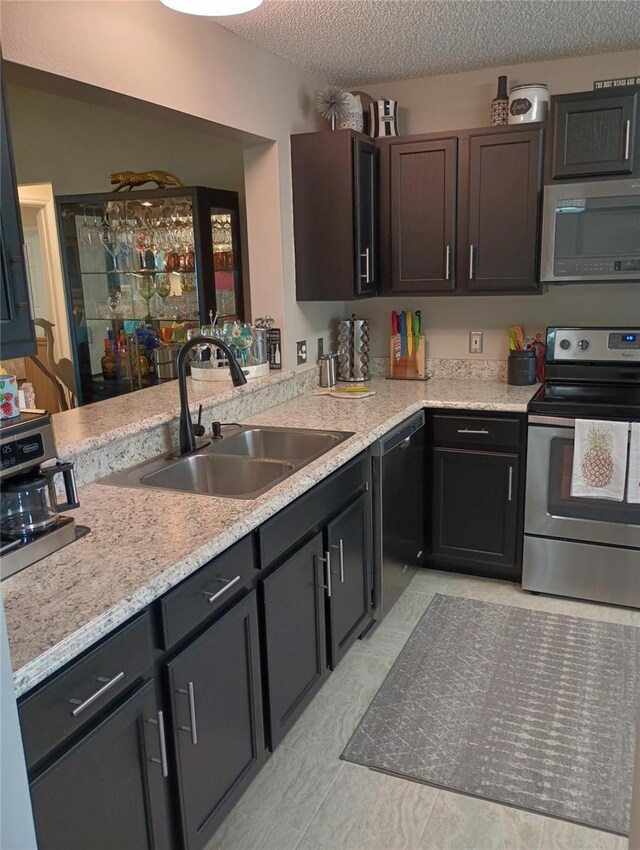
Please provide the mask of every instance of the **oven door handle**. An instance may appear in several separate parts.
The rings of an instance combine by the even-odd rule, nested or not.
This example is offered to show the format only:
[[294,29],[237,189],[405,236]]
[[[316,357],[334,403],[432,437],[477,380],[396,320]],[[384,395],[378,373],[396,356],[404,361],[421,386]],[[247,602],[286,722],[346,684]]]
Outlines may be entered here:
[[[555,426],[571,428],[575,428],[575,418],[568,418],[538,415],[528,415],[528,425],[539,425],[551,427]],[[628,428],[630,431],[631,422],[628,422]]]

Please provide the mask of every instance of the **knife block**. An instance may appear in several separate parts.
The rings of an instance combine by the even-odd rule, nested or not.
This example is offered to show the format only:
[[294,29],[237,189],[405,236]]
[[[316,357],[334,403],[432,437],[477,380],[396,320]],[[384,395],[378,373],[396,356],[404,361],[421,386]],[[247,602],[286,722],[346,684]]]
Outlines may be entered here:
[[426,380],[426,340],[424,335],[420,335],[417,339],[418,341],[416,346],[416,337],[413,337],[413,347],[411,355],[401,356],[397,357],[395,353],[400,344],[400,334],[390,336],[390,378],[395,379],[420,380]]

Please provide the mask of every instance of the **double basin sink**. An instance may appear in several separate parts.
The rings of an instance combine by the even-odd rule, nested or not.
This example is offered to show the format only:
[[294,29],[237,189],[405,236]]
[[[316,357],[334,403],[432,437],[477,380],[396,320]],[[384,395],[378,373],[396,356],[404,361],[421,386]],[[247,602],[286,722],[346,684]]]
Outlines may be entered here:
[[351,432],[257,426],[229,426],[222,437],[183,457],[162,455],[102,479],[99,483],[132,487],[152,487],[196,494],[239,499],[254,499],[289,476],[351,436]]

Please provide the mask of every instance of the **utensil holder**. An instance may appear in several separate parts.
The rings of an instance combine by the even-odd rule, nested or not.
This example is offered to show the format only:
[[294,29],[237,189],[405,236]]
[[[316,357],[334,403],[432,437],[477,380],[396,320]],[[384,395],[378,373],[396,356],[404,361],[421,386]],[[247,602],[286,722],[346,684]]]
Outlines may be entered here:
[[397,356],[400,346],[401,336],[397,334],[390,337],[390,378],[394,379],[415,380],[426,380],[426,339],[423,334],[418,337],[412,336],[413,343],[411,355]]

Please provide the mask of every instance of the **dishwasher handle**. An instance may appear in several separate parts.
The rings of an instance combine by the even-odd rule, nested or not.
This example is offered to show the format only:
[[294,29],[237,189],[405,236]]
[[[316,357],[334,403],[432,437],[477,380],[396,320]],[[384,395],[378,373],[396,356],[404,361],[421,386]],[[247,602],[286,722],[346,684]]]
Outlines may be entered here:
[[407,448],[410,444],[413,436],[423,428],[425,420],[424,411],[420,411],[420,413],[412,417],[397,427],[384,437],[372,445],[371,450],[372,457],[381,457],[389,453],[398,447]]

